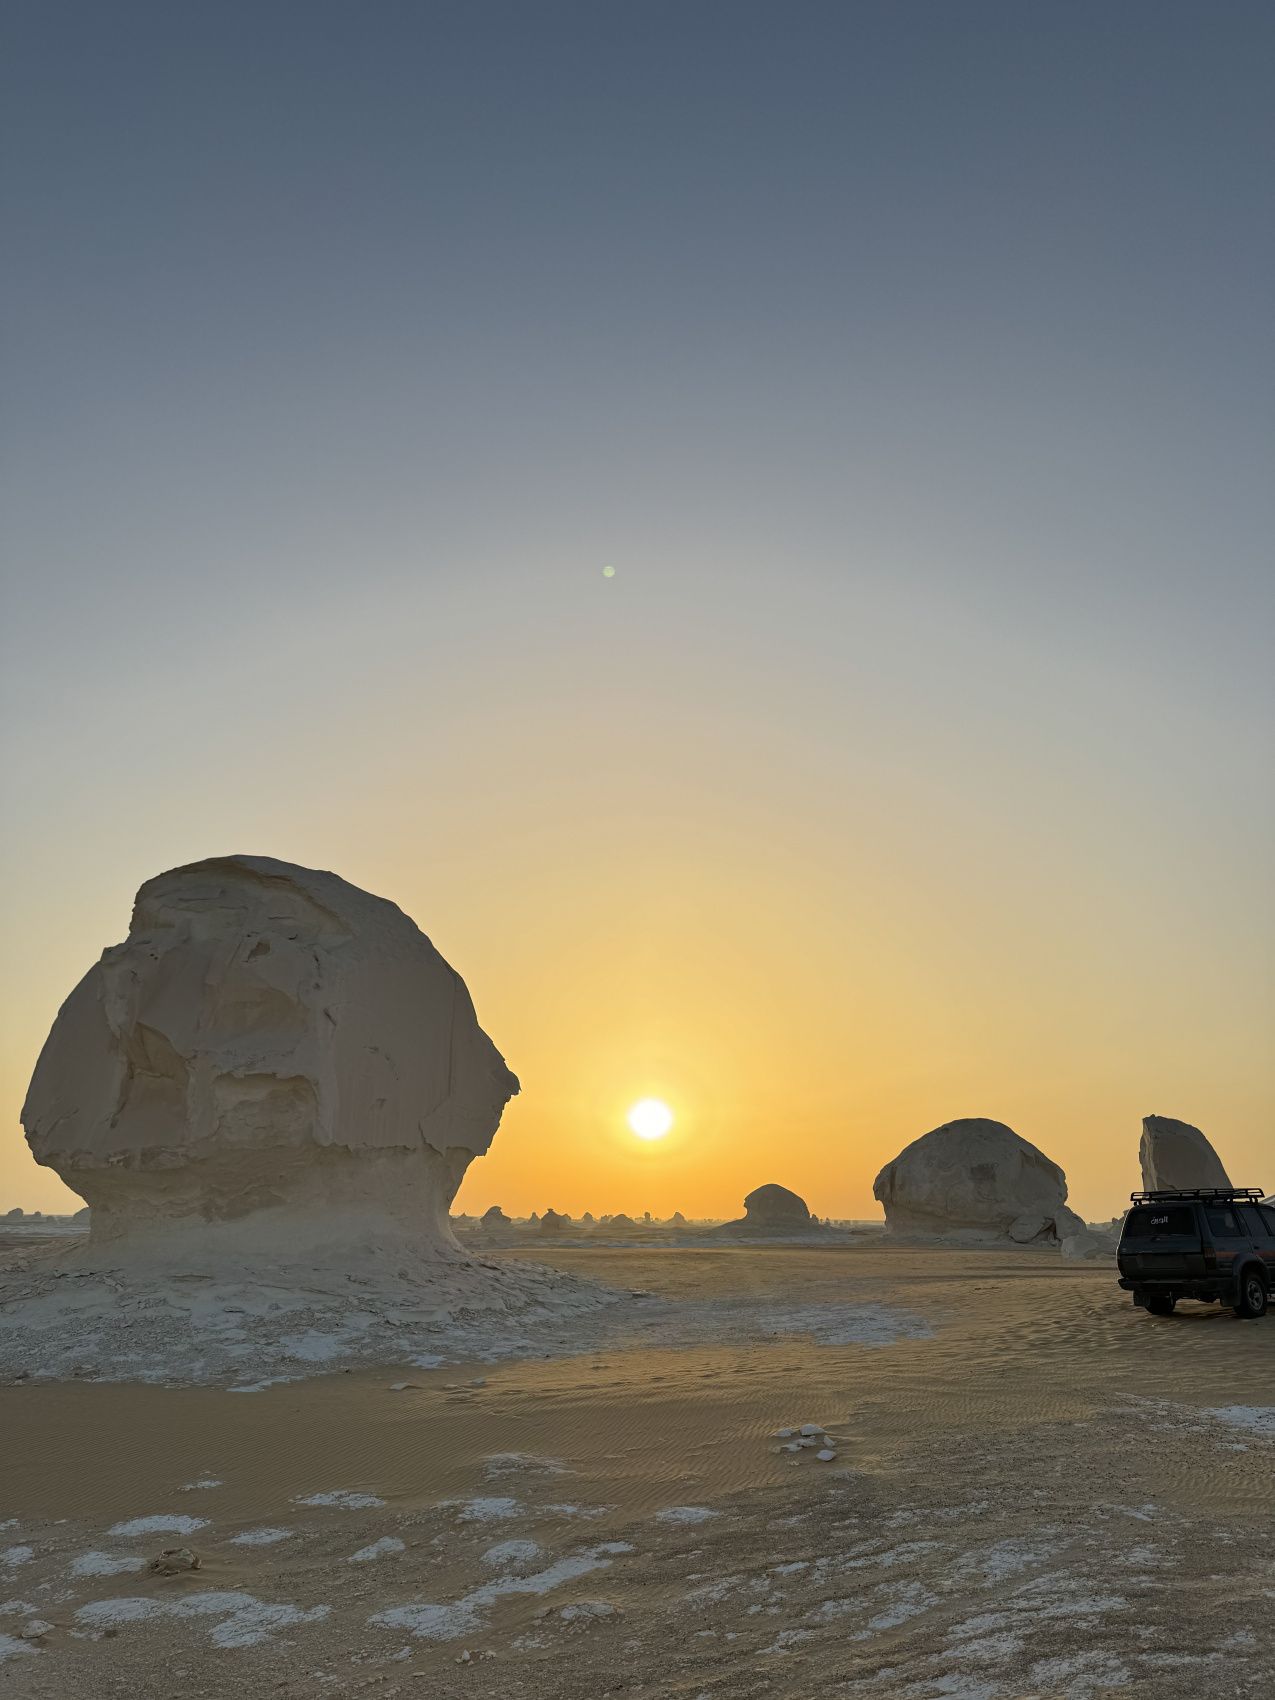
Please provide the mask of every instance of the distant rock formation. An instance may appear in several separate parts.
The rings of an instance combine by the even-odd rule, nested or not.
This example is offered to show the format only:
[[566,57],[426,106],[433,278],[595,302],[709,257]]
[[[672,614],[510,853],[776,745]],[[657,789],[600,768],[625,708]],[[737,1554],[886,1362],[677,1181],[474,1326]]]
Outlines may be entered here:
[[612,1229],[633,1230],[637,1227],[636,1223],[628,1214],[621,1213],[604,1218],[604,1222],[607,1227]]
[[586,1211],[581,1218],[582,1223],[592,1225],[595,1220],[593,1213]]
[[93,1207],[86,1258],[107,1243],[112,1259],[130,1253],[148,1269],[169,1257],[186,1269],[241,1270],[258,1262],[381,1269],[463,1256],[449,1224],[448,1210],[469,1162],[488,1148],[518,1082],[478,1023],[465,983],[401,909],[328,873],[255,856],[232,855],[169,870],[141,886],[126,941],[106,950],[64,1002],[37,1063],[22,1116],[32,1151]]
[[909,1235],[1012,1240],[1022,1244],[1054,1244],[1085,1232],[1084,1222],[1066,1206],[1067,1184],[1064,1171],[1006,1125],[990,1119],[970,1118],[949,1122],[914,1141],[881,1170],[874,1184],[874,1195],[883,1205],[888,1230]]
[[723,1225],[721,1232],[756,1231],[771,1233],[788,1233],[819,1229],[819,1223],[812,1215],[803,1199],[793,1191],[775,1183],[767,1183],[751,1191],[744,1200],[745,1217]]
[[679,1211],[675,1211],[670,1219],[671,1224],[675,1226],[682,1226],[686,1224],[686,1219],[683,1213]]
[[557,1212],[548,1208],[541,1218],[539,1226],[540,1232],[547,1233],[560,1232],[570,1227],[572,1223],[570,1215]]
[[1149,1115],[1143,1118],[1139,1155],[1144,1190],[1157,1190],[1229,1187],[1231,1183],[1219,1157],[1202,1131],[1193,1125],[1167,1117]]
[[22,1207],[13,1207],[5,1213],[5,1220],[18,1220],[23,1218],[25,1213]]
[[499,1205],[492,1205],[483,1215],[480,1220],[480,1225],[487,1229],[499,1228],[511,1226],[511,1221]]

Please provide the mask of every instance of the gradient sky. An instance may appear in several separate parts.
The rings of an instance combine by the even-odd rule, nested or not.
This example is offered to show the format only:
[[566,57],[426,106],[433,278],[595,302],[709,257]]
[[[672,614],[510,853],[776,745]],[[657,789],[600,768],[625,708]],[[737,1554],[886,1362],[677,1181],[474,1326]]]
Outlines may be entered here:
[[[761,1181],[793,1185],[819,1214],[873,1214],[871,1178],[907,1140],[962,1114],[1002,1118],[1065,1166],[1080,1210],[1110,1216],[1136,1181],[1139,1117],[1152,1110],[1202,1124],[1239,1180],[1275,1188],[1271,688],[1275,9],[1263,2],[656,3],[6,0],[3,109],[5,693],[0,1207],[64,1208],[71,1195],[29,1159],[16,1114],[55,1009],[103,947],[124,937],[135,887],[166,866],[237,850],[328,868],[403,905],[461,972],[524,1090],[460,1194],[462,1205],[728,1214]],[[622,1111],[647,1093],[669,1099],[679,1125],[658,1145],[628,1135]]]

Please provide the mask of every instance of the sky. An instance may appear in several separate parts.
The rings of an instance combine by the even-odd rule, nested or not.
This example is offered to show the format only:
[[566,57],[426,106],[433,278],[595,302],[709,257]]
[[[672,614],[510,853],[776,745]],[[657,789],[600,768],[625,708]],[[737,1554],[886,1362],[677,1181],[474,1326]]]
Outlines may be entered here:
[[[1106,1218],[1136,1184],[1140,1117],[1168,1113],[1204,1127],[1238,1181],[1275,1188],[1272,698],[1274,10],[1263,3],[610,0],[218,0],[216,5],[3,0],[2,115],[3,786],[0,1208],[65,1209],[79,1202],[27,1155],[18,1111],[56,1008],[104,948],[124,938],[135,888],[162,868],[238,850],[328,869],[402,905],[466,979],[483,1023],[523,1083],[488,1154],[469,1169],[460,1207],[731,1216],[759,1183],[790,1185],[822,1216],[873,1216],[872,1178],[906,1142],[961,1115],[1002,1119],[1065,1167],[1077,1209]],[[664,1141],[635,1140],[623,1112],[645,1095],[667,1100],[677,1121]]]

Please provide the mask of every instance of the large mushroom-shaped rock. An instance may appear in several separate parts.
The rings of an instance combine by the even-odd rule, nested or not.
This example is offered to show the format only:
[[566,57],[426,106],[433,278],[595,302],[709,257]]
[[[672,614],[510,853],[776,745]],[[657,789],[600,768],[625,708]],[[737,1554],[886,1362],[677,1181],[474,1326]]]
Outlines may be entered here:
[[22,1117],[32,1151],[92,1206],[88,1251],[108,1243],[112,1259],[133,1251],[153,1264],[171,1253],[187,1269],[204,1262],[221,1269],[258,1257],[347,1270],[362,1259],[460,1257],[447,1212],[466,1168],[489,1144],[518,1082],[480,1026],[464,982],[401,909],[333,875],[262,857],[236,855],[180,867],[147,882],[138,893],[127,939],[105,952],[65,1001],[38,1061]]
[[878,1174],[873,1193],[883,1206],[888,1229],[899,1233],[976,1238],[1010,1238],[1020,1243],[1053,1242],[1084,1229],[1082,1221],[1066,1208],[1067,1186],[1064,1171],[1006,1125],[982,1117],[949,1122],[912,1142]]
[[500,1229],[511,1226],[511,1220],[499,1205],[493,1205],[486,1210],[480,1220],[480,1226],[487,1230]]
[[1143,1118],[1139,1155],[1144,1189],[1159,1190],[1227,1187],[1231,1184],[1219,1157],[1202,1131],[1193,1125],[1168,1117],[1150,1115]]
[[543,1234],[562,1232],[570,1228],[572,1219],[568,1214],[560,1213],[550,1208],[541,1217],[538,1230]]

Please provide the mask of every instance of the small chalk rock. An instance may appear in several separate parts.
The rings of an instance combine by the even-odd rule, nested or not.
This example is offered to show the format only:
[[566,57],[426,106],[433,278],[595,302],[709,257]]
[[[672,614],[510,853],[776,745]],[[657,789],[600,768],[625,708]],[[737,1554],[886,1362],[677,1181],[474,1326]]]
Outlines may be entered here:
[[164,1548],[150,1561],[148,1568],[151,1572],[163,1575],[173,1575],[185,1571],[196,1571],[200,1569],[202,1561],[199,1555],[189,1548],[182,1547]]
[[776,1431],[775,1438],[781,1441],[791,1439],[794,1433],[793,1429],[789,1427],[785,1427]]
[[411,1384],[407,1382],[400,1382],[389,1385],[389,1390],[397,1392],[409,1389]]
[[818,1460],[824,1462],[830,1462],[835,1461],[837,1454],[835,1451],[829,1448],[822,1448],[816,1455]]
[[804,1437],[815,1437],[823,1435],[825,1431],[821,1426],[811,1423],[805,1423],[801,1425],[800,1434]]

